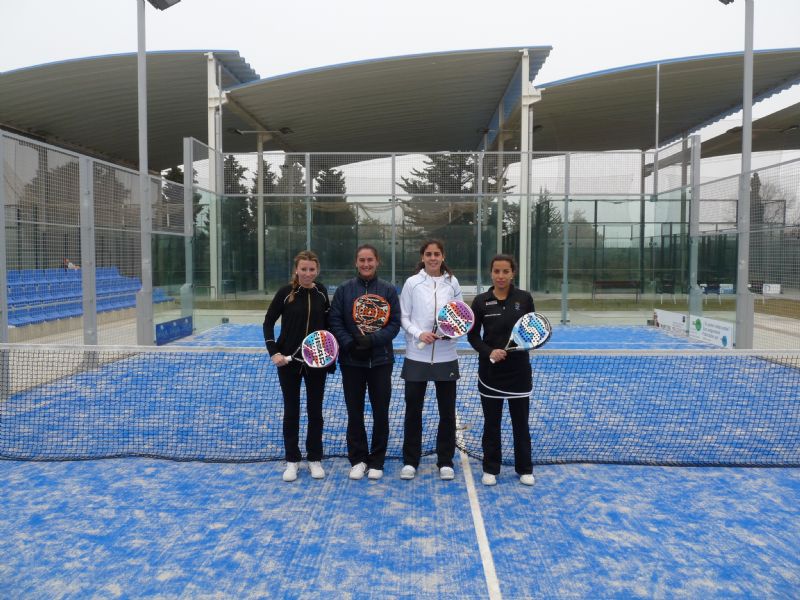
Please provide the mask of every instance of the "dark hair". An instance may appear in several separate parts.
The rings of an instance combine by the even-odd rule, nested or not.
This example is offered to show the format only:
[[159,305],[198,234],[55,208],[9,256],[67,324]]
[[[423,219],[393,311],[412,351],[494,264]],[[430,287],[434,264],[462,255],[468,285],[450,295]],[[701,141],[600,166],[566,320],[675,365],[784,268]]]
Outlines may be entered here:
[[[301,260],[312,261],[316,263],[319,272],[320,267],[320,263],[316,254],[313,251],[305,250],[299,252],[294,258],[294,269],[297,269]],[[292,288],[289,299],[289,302],[293,302],[296,294],[300,286],[299,279],[295,270],[292,276],[291,282]]]
[[495,262],[502,261],[510,262],[509,263],[513,272],[516,273],[517,269],[516,263],[512,255],[506,254],[498,254],[493,256],[490,262],[490,271],[492,270]]
[[[430,245],[436,245],[444,256],[445,252],[444,245],[440,240],[431,238],[424,241],[420,247],[419,251],[420,257],[424,256],[426,248]],[[441,274],[448,274],[452,276],[453,272],[446,264],[443,259],[440,269],[441,269]],[[415,273],[424,268],[424,261],[420,260],[417,264]]]
[[365,243],[360,245],[356,248],[355,255],[356,260],[360,251],[361,251],[366,249],[372,251],[376,259],[376,260],[380,261],[379,253],[376,247],[370,244]]

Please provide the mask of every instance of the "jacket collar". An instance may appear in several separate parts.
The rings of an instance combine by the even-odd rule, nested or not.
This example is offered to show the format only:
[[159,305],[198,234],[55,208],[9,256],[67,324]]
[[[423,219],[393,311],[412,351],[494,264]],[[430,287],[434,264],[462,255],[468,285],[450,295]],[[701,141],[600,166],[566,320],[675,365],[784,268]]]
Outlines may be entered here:
[[[427,279],[431,279],[434,277],[427,274],[427,273],[423,267],[419,272],[419,275]],[[446,279],[450,279],[451,275],[449,273],[445,273],[441,276]]]
[[[514,295],[516,289],[514,285],[510,283],[509,287],[509,291],[506,300]],[[496,300],[502,301],[494,295],[494,286],[490,286],[488,290]]]

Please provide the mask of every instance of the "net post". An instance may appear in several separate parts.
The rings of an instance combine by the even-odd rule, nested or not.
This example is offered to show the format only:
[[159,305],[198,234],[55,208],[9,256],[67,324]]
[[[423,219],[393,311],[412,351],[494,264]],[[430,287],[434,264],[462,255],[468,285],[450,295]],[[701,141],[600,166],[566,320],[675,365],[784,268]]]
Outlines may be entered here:
[[81,157],[79,161],[80,201],[80,237],[83,325],[83,340],[85,345],[97,345],[98,341],[97,310],[96,276],[95,227],[94,214],[94,184],[93,161],[86,157]]

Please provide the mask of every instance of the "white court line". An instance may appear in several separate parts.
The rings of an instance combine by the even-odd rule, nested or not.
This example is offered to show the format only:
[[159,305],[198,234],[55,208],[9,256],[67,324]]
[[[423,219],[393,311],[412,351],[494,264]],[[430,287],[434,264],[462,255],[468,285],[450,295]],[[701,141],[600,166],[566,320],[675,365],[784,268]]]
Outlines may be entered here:
[[485,577],[490,600],[501,600],[502,597],[493,559],[475,487],[470,463],[466,453],[459,450],[463,470],[467,488],[471,511]]
[[[493,559],[477,495],[470,463],[466,452],[459,450],[463,472],[465,479],[473,522],[478,544],[490,600],[502,600],[502,597]],[[456,415],[456,436],[458,445],[464,448],[462,428],[458,416]]]

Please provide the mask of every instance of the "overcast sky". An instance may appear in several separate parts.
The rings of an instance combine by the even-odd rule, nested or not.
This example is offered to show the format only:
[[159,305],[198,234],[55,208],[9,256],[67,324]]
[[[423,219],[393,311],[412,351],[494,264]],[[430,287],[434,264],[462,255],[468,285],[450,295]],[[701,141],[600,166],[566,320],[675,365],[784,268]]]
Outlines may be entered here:
[[[239,51],[261,77],[350,61],[445,50],[546,45],[554,47],[536,82],[541,83],[604,69],[662,59],[744,50],[744,0],[726,6],[715,0],[496,0],[492,2],[425,0],[302,0],[297,2],[261,0],[184,0],[163,13],[146,4],[148,50],[222,49]],[[136,51],[136,0],[0,0],[0,23],[4,24],[0,44],[0,71],[74,58]],[[755,0],[755,49],[800,47],[800,0]],[[799,100],[798,87],[754,112],[755,117]]]

